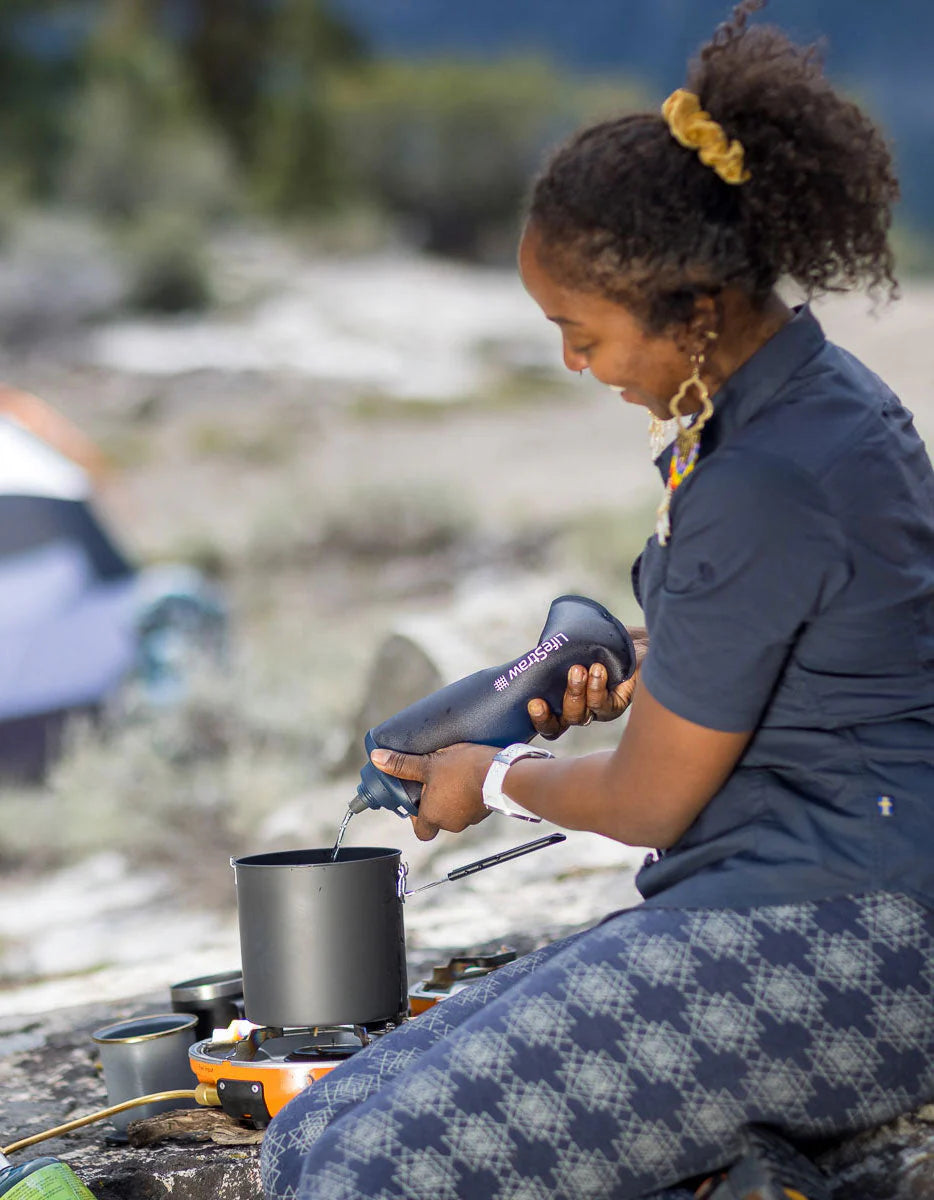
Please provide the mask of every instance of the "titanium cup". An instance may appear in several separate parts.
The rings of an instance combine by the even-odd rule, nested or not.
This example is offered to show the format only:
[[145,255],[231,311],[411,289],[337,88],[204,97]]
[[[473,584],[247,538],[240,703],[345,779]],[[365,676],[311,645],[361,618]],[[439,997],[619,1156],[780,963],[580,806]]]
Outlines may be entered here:
[[[164,1013],[128,1019],[97,1030],[91,1035],[100,1052],[109,1105],[115,1105],[136,1097],[168,1090],[195,1088],[197,1081],[189,1065],[188,1049],[195,1040],[197,1016],[181,1013]],[[130,1122],[177,1108],[196,1106],[193,1099],[157,1102],[129,1109],[114,1115],[111,1119],[116,1129],[123,1133]]]
[[198,1019],[195,1041],[209,1039],[216,1028],[226,1029],[233,1021],[244,1017],[242,971],[238,968],[226,972],[194,978],[173,984],[170,988],[171,1005],[173,1012],[194,1015]]

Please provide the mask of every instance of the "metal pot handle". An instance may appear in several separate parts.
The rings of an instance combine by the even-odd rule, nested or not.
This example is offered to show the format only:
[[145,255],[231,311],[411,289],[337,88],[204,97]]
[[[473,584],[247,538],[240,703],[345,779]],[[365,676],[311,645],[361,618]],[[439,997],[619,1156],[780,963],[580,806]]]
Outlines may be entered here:
[[408,897],[417,893],[440,885],[449,881],[455,881],[478,872],[536,851],[566,841],[566,835],[556,832],[539,838],[504,851],[497,852],[453,870],[440,879],[407,891],[405,885],[408,874],[408,866],[404,863],[400,863],[397,881],[397,893],[403,901]]

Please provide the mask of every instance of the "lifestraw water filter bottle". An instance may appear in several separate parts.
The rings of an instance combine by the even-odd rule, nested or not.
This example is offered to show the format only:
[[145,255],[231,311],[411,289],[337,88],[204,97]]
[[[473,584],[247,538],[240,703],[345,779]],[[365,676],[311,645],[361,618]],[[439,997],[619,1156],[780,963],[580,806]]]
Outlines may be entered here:
[[[543,697],[555,712],[561,708],[570,666],[600,663],[606,668],[610,690],[632,675],[636,667],[635,649],[627,630],[617,618],[595,600],[575,595],[565,595],[553,600],[538,644],[514,660],[473,674],[444,687],[403,710],[368,732],[364,741],[368,755],[375,747],[422,755],[462,741],[502,748],[516,742],[530,742],[536,732],[527,711],[528,701]],[[368,762],[361,771],[361,783],[349,807],[352,814],[382,807],[405,817],[416,813],[422,784],[390,777]]]

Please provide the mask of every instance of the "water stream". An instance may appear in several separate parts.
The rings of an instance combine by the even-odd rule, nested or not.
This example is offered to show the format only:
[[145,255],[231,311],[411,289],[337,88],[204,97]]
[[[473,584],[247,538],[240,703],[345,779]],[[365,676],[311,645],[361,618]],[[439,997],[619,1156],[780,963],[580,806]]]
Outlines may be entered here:
[[331,856],[332,863],[337,860],[339,853],[341,844],[350,821],[354,814],[352,809],[348,808],[341,822]]

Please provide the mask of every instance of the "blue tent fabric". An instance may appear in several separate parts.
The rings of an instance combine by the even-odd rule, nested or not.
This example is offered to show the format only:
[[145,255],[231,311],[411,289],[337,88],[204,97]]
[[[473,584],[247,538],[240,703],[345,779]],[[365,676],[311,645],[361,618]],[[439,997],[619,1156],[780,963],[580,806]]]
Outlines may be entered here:
[[80,542],[59,541],[0,560],[0,720],[98,703],[116,688],[133,666],[135,655],[135,576],[129,573],[118,579],[96,579],[87,551]]
[[186,660],[196,648],[217,659],[223,651],[227,615],[219,594],[196,570],[180,565],[140,570],[119,547],[94,511],[88,475],[16,422],[0,416],[0,777],[39,779],[60,748],[63,726],[71,713],[99,713],[127,682],[137,678],[146,697],[154,703],[174,702],[184,691]]
[[99,521],[98,517],[84,499],[69,499],[56,496],[25,494],[0,494],[0,566],[6,557],[21,554],[47,544],[67,542],[80,545],[96,578],[103,580],[127,578],[134,573],[134,568]]

